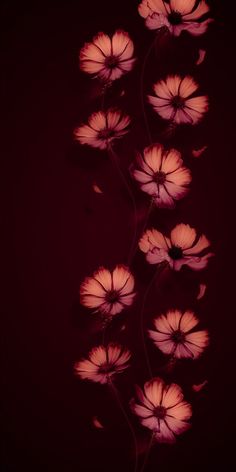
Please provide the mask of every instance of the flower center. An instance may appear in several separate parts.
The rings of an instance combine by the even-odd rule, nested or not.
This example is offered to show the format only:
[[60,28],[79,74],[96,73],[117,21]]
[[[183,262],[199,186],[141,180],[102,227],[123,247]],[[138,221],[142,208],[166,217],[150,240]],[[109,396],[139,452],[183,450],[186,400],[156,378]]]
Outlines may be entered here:
[[184,104],[185,103],[183,98],[178,95],[174,96],[171,100],[171,105],[174,107],[172,108],[178,109],[183,108]]
[[158,406],[154,408],[154,415],[159,419],[164,419],[166,415],[166,408],[162,406]]
[[106,362],[99,367],[99,371],[100,373],[109,374],[107,373],[111,372],[112,368],[112,365],[108,362]]
[[116,290],[112,290],[108,292],[107,291],[106,297],[106,301],[110,303],[115,303],[117,300],[118,302],[119,294]]
[[156,172],[154,176],[154,178],[157,184],[161,185],[164,184],[164,183],[166,179],[166,174],[164,172],[160,171],[158,172]]
[[183,252],[181,248],[177,246],[173,246],[169,249],[168,253],[170,257],[174,260],[181,259],[183,255]]
[[172,341],[177,344],[182,343],[184,342],[185,338],[185,336],[183,332],[179,330],[177,330],[173,332],[171,336]]
[[182,23],[182,17],[181,13],[180,13],[177,11],[172,11],[168,16],[168,20],[170,24],[174,25],[178,25]]
[[113,138],[115,134],[113,129],[105,128],[104,129],[99,131],[98,136],[99,139],[104,140],[109,140]]
[[117,65],[119,61],[117,57],[117,56],[112,55],[108,57],[106,57],[105,62],[105,66],[111,69],[114,69]]

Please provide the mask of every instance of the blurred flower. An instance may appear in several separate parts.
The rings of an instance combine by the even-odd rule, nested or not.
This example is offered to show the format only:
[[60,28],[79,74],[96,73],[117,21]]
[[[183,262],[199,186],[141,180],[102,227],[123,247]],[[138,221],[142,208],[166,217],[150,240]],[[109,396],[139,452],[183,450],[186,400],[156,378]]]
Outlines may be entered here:
[[209,250],[210,243],[204,234],[198,237],[195,229],[186,224],[180,223],[170,232],[170,239],[155,229],[150,229],[145,232],[139,242],[139,247],[146,255],[147,261],[151,264],[158,264],[164,261],[167,261],[172,269],[179,271],[183,265],[187,265],[194,270],[200,270],[206,267],[209,259],[214,254],[208,252]]
[[130,118],[119,110],[109,109],[110,110],[96,112],[91,115],[88,120],[88,124],[80,126],[74,130],[74,138],[82,144],[86,144],[91,146],[95,148],[105,149],[110,146],[114,139],[120,138],[125,135],[128,131],[127,127],[130,123]]
[[103,384],[108,383],[114,375],[123,371],[129,366],[128,362],[131,356],[130,352],[128,350],[117,344],[110,343],[107,347],[103,346],[94,347],[90,352],[87,359],[83,359],[75,364],[74,368],[75,374],[79,376],[83,379],[86,379]]
[[157,82],[153,87],[156,96],[148,96],[148,100],[158,114],[164,119],[169,120],[177,124],[183,123],[194,124],[198,123],[202,118],[204,114],[208,109],[208,96],[199,96],[191,97],[197,91],[198,87],[197,83],[189,76],[182,78],[177,75],[170,75],[164,80]]
[[187,31],[191,34],[197,36],[203,34],[207,30],[208,24],[213,20],[209,18],[206,19],[206,14],[209,13],[209,7],[204,0],[196,1],[198,0],[170,0],[169,2],[162,0],[142,0],[142,1],[138,8],[139,13],[145,20],[146,27],[152,30],[157,30],[163,27],[167,28],[172,35],[179,36],[183,30]]
[[132,303],[135,295],[134,290],[134,278],[129,269],[119,264],[112,272],[102,267],[95,272],[92,277],[87,277],[81,285],[80,290],[80,298],[81,304],[89,308],[95,309],[96,312],[100,312],[108,317],[120,313],[126,306],[130,306]]
[[141,185],[141,189],[153,197],[155,204],[159,207],[174,208],[176,200],[183,198],[188,192],[188,185],[191,181],[191,175],[190,170],[183,166],[183,162],[180,153],[174,149],[166,151],[164,149],[160,144],[155,144],[144,149],[143,156],[138,155],[138,162],[140,170],[136,169],[132,172],[134,177]]
[[125,31],[118,30],[113,35],[111,39],[107,34],[101,33],[94,37],[92,43],[85,43],[84,47],[81,49],[79,57],[81,70],[94,76],[98,77],[107,82],[113,81],[119,78],[124,74],[131,70],[135,61],[133,57],[134,47],[133,42]]
[[155,439],[159,442],[173,443],[176,439],[176,435],[178,435],[189,429],[190,425],[188,422],[192,414],[191,408],[190,404],[183,400],[183,396],[182,389],[176,384],[165,385],[164,381],[159,378],[154,378],[150,381],[145,383],[144,388],[144,392],[137,386],[137,404],[134,399],[131,402],[131,409],[140,419],[142,425],[152,430],[155,435]]
[[150,337],[154,342],[155,345],[165,354],[171,355],[176,358],[191,358],[195,359],[198,358],[208,344],[209,337],[207,330],[193,331],[199,321],[193,312],[187,311],[183,313],[177,310],[173,311],[168,311],[166,315],[162,315],[154,320],[155,331],[151,330],[148,331]]

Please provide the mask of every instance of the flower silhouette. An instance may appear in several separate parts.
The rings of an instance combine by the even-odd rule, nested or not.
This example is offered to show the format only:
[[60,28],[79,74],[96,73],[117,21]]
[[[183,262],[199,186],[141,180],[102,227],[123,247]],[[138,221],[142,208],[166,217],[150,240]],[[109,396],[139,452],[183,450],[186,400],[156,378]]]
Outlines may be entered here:
[[148,96],[148,100],[155,110],[163,119],[171,121],[176,124],[185,123],[194,125],[200,121],[208,109],[208,96],[191,96],[198,90],[198,84],[189,76],[182,78],[177,75],[170,75],[164,80],[157,82],[153,87],[156,96]]
[[152,30],[158,30],[164,27],[168,29],[170,33],[178,37],[182,31],[186,31],[195,36],[203,34],[207,30],[208,24],[213,20],[205,17],[209,12],[209,7],[204,0],[196,1],[198,0],[170,0],[169,2],[162,0],[142,0],[142,1],[138,8],[139,13],[145,20],[146,27]]
[[112,379],[115,374],[123,372],[129,366],[128,362],[131,356],[130,352],[126,349],[119,345],[114,343],[110,343],[107,347],[103,346],[94,347],[90,352],[87,359],[83,359],[75,363],[74,370],[76,375],[83,379],[86,379],[103,384],[108,383]]
[[187,311],[183,313],[177,310],[172,311],[168,311],[166,315],[162,315],[154,320],[155,331],[150,329],[148,332],[150,337],[154,342],[155,345],[164,353],[172,356],[176,358],[191,358],[196,359],[201,355],[204,349],[208,344],[209,337],[207,330],[195,331],[194,329],[199,322],[194,313]]
[[110,110],[96,112],[91,115],[88,120],[88,124],[82,125],[75,129],[74,134],[75,140],[79,141],[82,144],[86,144],[91,146],[97,148],[104,150],[111,146],[114,140],[120,138],[125,135],[128,131],[128,127],[130,123],[130,118],[118,110],[112,109],[108,109]]
[[147,261],[151,264],[158,264],[162,262],[167,261],[170,267],[178,272],[184,264],[195,270],[200,270],[206,267],[209,259],[214,254],[209,252],[210,243],[204,234],[198,237],[195,229],[186,224],[180,223],[171,232],[169,238],[155,229],[150,229],[145,232],[139,242],[139,247],[146,255]]
[[109,317],[118,314],[126,307],[131,305],[135,296],[134,287],[134,278],[128,268],[119,264],[112,272],[102,267],[95,272],[92,277],[87,277],[81,285],[80,290],[80,298],[81,304],[105,315]]
[[166,151],[164,149],[160,144],[155,144],[144,149],[143,156],[138,154],[138,159],[139,169],[134,169],[133,174],[134,178],[140,183],[142,190],[152,196],[157,206],[165,208],[174,208],[176,200],[183,198],[189,191],[188,185],[191,181],[191,175],[190,170],[183,166],[183,162],[180,153],[174,149]]
[[79,57],[81,70],[92,75],[100,78],[106,82],[111,82],[119,78],[124,74],[131,70],[135,61],[133,57],[134,49],[133,41],[132,41],[127,33],[118,29],[113,35],[111,39],[107,34],[101,33],[94,37],[92,43],[86,43],[82,49],[81,49]]
[[145,383],[143,392],[138,386],[137,388],[137,403],[133,398],[131,402],[131,409],[139,418],[143,426],[153,430],[155,439],[160,442],[174,443],[177,435],[178,435],[189,429],[190,425],[188,421],[191,418],[192,412],[190,404],[183,400],[183,396],[182,389],[176,384],[165,385],[164,381],[159,378],[155,378]]

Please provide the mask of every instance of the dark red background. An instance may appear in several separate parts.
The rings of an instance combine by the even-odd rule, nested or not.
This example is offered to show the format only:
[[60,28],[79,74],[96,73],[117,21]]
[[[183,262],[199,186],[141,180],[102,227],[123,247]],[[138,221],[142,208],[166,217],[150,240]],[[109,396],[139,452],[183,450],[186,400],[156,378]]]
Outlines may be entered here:
[[[3,222],[3,306],[2,325],[4,358],[3,381],[5,438],[3,456],[3,472],[28,471],[132,471],[131,436],[117,406],[106,388],[74,379],[72,364],[102,339],[92,315],[79,306],[78,291],[81,281],[101,264],[111,268],[116,264],[125,261],[130,245],[133,221],[132,208],[127,193],[105,153],[76,145],[72,138],[73,128],[100,104],[98,84],[79,72],[77,58],[78,49],[98,31],[113,32],[117,27],[129,31],[134,40],[139,61],[134,72],[115,84],[109,99],[111,104],[117,103],[134,117],[131,132],[117,148],[126,177],[136,150],[148,144],[140,104],[139,80],[141,63],[154,34],[145,29],[136,7],[139,2],[123,0],[118,2],[37,2],[2,3],[3,32],[1,106],[3,110],[2,169],[3,209],[1,215]],[[235,84],[232,71],[234,33],[231,24],[230,2],[211,1],[217,19],[204,37],[195,39],[185,35],[162,51],[153,52],[147,65],[144,91],[149,92],[153,81],[171,72],[189,73],[194,75],[210,98],[210,111],[203,123],[193,129],[180,129],[170,143],[182,151],[186,163],[193,171],[193,184],[190,196],[180,203],[175,211],[154,211],[149,222],[166,231],[181,221],[192,224],[211,238],[216,256],[202,275],[185,271],[161,280],[152,289],[146,310],[146,324],[163,309],[174,307],[196,309],[203,324],[211,332],[211,345],[200,361],[178,365],[173,376],[165,379],[180,382],[194,407],[193,428],[174,446],[157,446],[153,449],[147,470],[210,470],[217,465],[224,466],[229,463],[229,442],[233,429],[231,418],[234,398],[233,385],[234,318],[233,287],[235,240],[229,238],[233,232],[234,155],[234,111],[232,104]],[[132,267],[137,279],[138,298],[130,312],[117,318],[108,335],[126,345],[134,352],[132,368],[116,382],[127,410],[135,382],[141,384],[148,379],[141,342],[138,321],[141,296],[153,273],[153,268],[146,264],[142,255],[137,252]],[[148,348],[155,375],[160,374],[164,359],[148,341]],[[148,109],[148,115],[154,139],[158,139],[162,126],[161,120]],[[141,215],[149,202],[130,179]],[[194,66],[199,46],[207,49],[206,61],[201,67]],[[209,148],[199,160],[192,158],[189,150],[207,144]],[[208,289],[203,301],[196,302],[198,283],[207,282]],[[210,383],[200,394],[192,394],[191,385],[206,379]],[[103,431],[93,429],[91,419],[96,414],[106,427]],[[139,438],[146,440],[145,431],[128,412]],[[95,181],[103,190],[102,196],[93,192],[92,185]],[[126,319],[127,331],[118,331]],[[123,89],[127,92],[123,98],[116,98]]]

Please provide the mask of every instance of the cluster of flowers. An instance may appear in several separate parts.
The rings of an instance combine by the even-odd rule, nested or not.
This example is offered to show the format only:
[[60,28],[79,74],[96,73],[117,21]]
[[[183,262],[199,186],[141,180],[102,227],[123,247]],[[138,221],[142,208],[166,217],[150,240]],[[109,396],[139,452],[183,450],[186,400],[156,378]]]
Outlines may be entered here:
[[[132,171],[133,178],[140,184],[141,190],[147,193],[158,208],[174,208],[178,200],[183,198],[188,194],[192,178],[190,170],[185,166],[180,152],[173,148],[167,149],[159,142],[147,147],[137,155],[137,161]],[[141,424],[153,431],[156,441],[173,443],[177,435],[189,429],[192,412],[190,404],[184,400],[182,389],[175,384],[166,385],[160,377],[155,377],[144,384],[144,391],[137,386],[136,395],[130,402],[131,409],[140,418]],[[212,254],[209,240],[187,224],[180,223],[175,226],[168,236],[155,228],[146,229],[139,240],[139,249],[144,253],[148,263],[159,265],[165,263],[171,270],[180,271],[184,265],[196,271],[205,269]],[[172,309],[154,318],[152,329],[148,329],[147,334],[160,351],[171,358],[179,359],[186,358],[197,359],[203,352],[209,341],[208,330],[198,330],[199,319],[190,309],[184,312]],[[169,75],[153,85],[154,95],[148,95],[147,101],[161,118],[177,125],[184,124],[195,125],[203,118],[208,109],[208,96],[197,94],[198,85],[192,77],[188,76]],[[129,267],[118,265],[111,271],[101,266],[89,277],[85,278],[80,288],[80,300],[82,305],[100,314],[108,321],[132,304],[136,295],[135,290],[135,279]],[[79,57],[81,70],[99,79],[107,86],[131,70],[135,66],[134,45],[128,33],[118,30],[111,37],[101,32],[81,49]],[[152,30],[167,29],[171,35],[178,36],[184,30],[193,35],[199,35],[205,32],[211,20],[208,6],[204,0],[142,0],[138,10],[147,27]],[[75,128],[74,138],[81,143],[103,150],[111,150],[115,140],[124,136],[128,131],[131,120],[122,110],[108,108],[94,112],[88,119],[87,123]],[[110,343],[94,347],[85,358],[75,363],[75,373],[82,379],[86,379],[103,384],[110,384],[115,375],[122,372],[130,366],[131,351],[116,343]]]

